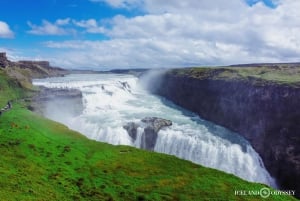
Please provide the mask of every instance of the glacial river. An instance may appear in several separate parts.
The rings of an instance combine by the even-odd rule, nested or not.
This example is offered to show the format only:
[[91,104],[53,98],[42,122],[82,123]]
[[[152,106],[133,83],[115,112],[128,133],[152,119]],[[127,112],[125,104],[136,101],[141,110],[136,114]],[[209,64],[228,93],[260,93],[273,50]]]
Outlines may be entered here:
[[[75,116],[67,115],[62,107],[56,110],[50,109],[45,111],[45,115],[49,118],[63,123],[72,129],[80,132],[89,138],[115,145],[127,145],[141,148],[141,136],[144,129],[138,128],[137,138],[134,141],[123,127],[128,122],[138,122],[145,117],[159,117],[173,121],[173,126],[163,128],[159,131],[155,146],[153,151],[174,155],[180,158],[192,161],[192,162],[234,174],[246,180],[256,182],[264,183],[271,186],[276,186],[274,181],[266,170],[260,157],[246,140],[237,134],[230,131],[222,127],[202,119],[197,115],[178,107],[170,102],[160,97],[151,94],[142,88],[138,78],[131,75],[105,74],[76,74],[55,78],[37,79],[33,81],[34,85],[43,86],[50,88],[69,88],[81,90],[83,96],[82,98],[84,108],[80,115]],[[68,107],[75,107],[71,105]]]

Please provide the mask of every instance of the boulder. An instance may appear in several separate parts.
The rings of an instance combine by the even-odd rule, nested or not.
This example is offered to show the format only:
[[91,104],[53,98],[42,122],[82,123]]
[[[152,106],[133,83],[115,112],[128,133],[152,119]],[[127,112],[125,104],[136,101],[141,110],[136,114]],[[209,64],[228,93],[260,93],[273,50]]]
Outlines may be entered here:
[[147,124],[147,126],[153,129],[154,129],[155,132],[158,132],[162,127],[171,126],[172,124],[173,123],[169,120],[164,119],[155,117],[146,117],[141,120],[142,122]]
[[143,133],[141,141],[142,141],[141,148],[148,150],[153,150],[155,146],[157,140],[157,136],[160,129],[167,126],[171,126],[172,124],[173,123],[169,120],[164,119],[155,117],[147,117],[141,120],[141,121],[146,124],[146,127],[144,129],[144,133]]
[[134,142],[135,141],[137,137],[137,128],[139,127],[143,127],[144,131],[141,137],[141,145],[140,145],[142,149],[151,150],[153,150],[155,146],[157,139],[158,133],[162,127],[172,126],[172,122],[169,120],[164,119],[156,117],[146,117],[141,120],[142,124],[138,124],[133,122],[130,122],[123,126],[123,127],[128,133]]

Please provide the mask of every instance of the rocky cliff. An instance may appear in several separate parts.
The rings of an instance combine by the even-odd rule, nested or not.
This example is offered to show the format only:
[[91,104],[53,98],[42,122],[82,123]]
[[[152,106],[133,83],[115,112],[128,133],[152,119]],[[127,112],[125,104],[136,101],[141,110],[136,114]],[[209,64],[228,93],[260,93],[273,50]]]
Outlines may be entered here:
[[4,68],[9,65],[9,62],[6,56],[6,53],[2,52],[0,52],[0,67]]
[[52,67],[48,61],[30,61],[24,60],[16,62],[10,61],[6,58],[6,53],[2,52],[0,54],[0,67],[5,69],[11,76],[11,77],[15,77],[18,78],[18,76],[23,76],[20,74],[22,74],[27,78],[41,78],[55,76],[61,76],[69,73],[68,72],[68,71],[64,69],[56,67]]
[[7,59],[6,55],[7,54],[3,52],[1,53],[0,51],[0,69],[4,71],[8,76],[16,80],[20,86],[21,86],[26,89],[32,89],[33,87],[30,81],[34,78],[41,78],[52,77],[63,76],[70,73],[70,71],[60,68],[56,67],[52,67],[48,61],[22,61],[14,62]]
[[177,104],[198,114],[203,118],[224,126],[239,133],[247,139],[261,156],[267,169],[276,179],[282,189],[296,190],[298,198],[300,195],[300,107],[300,77],[299,68],[295,67],[292,68],[277,66],[276,67],[248,68],[217,68],[213,69],[205,68],[200,69],[172,70],[164,74],[158,85],[154,88],[154,92],[171,100]]
[[128,133],[131,138],[133,143],[137,140],[137,136],[138,130],[139,127],[143,128],[143,132],[141,138],[141,148],[144,149],[153,151],[157,140],[159,130],[163,128],[163,127],[167,127],[172,125],[172,121],[156,117],[146,117],[141,120],[141,123],[130,122],[123,126],[123,127]]

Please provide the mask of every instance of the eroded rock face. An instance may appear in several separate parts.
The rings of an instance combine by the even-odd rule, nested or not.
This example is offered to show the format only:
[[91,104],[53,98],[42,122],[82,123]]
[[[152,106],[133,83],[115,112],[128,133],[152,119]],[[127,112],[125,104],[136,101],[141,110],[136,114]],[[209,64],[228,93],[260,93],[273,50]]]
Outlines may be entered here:
[[252,145],[262,158],[267,169],[273,177],[277,179],[281,189],[297,190],[297,197],[300,197],[300,113],[300,87],[295,86],[281,85],[273,83],[263,83],[257,84],[255,80],[244,80],[200,79],[184,76],[179,76],[170,74],[166,74],[163,78],[161,83],[155,93],[165,97],[179,105],[198,114],[203,118],[228,128],[244,136]]
[[129,136],[133,139],[134,142],[136,140],[137,134],[137,129],[139,126],[139,125],[133,122],[130,122],[123,126],[123,128],[128,132]]
[[6,53],[2,52],[0,54],[0,67],[4,68],[8,66],[9,64],[9,62],[6,56]]
[[138,123],[130,122],[123,126],[123,127],[128,133],[131,138],[135,141],[137,137],[138,127],[140,127],[144,128],[144,130],[141,137],[141,148],[148,150],[153,150],[155,146],[157,140],[158,132],[164,127],[171,126],[172,122],[169,120],[164,119],[156,117],[147,117],[142,119],[140,123]]
[[57,67],[52,67],[48,61],[22,61],[14,62],[7,59],[6,54],[5,52],[0,52],[0,67],[3,68],[8,68],[9,70],[8,72],[11,77],[18,77],[20,73],[18,69],[27,69],[26,74],[26,79],[38,78],[53,77],[63,76],[70,73],[70,71]]
[[169,120],[164,119],[155,117],[147,117],[141,120],[141,121],[146,124],[146,127],[144,128],[144,132],[142,136],[142,147],[143,149],[152,150],[154,149],[157,139],[157,136],[160,129],[167,126],[171,126],[172,124],[173,123]]
[[157,133],[162,127],[171,126],[172,124],[173,123],[169,120],[164,119],[155,117],[146,117],[141,120],[142,122],[147,124],[147,128],[148,127],[152,129]]

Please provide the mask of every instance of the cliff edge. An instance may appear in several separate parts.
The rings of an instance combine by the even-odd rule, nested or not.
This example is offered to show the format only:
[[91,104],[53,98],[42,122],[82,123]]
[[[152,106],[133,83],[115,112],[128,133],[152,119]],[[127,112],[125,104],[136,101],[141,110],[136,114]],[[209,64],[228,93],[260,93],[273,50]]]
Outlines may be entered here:
[[31,80],[34,78],[39,78],[54,77],[63,76],[70,73],[68,72],[70,71],[57,67],[52,67],[48,61],[30,61],[24,60],[15,62],[8,60],[5,52],[0,52],[0,69],[2,69],[9,77],[13,78],[18,81],[19,84],[23,87],[27,89],[31,89],[32,87]]
[[244,136],[252,145],[262,158],[267,169],[277,180],[281,189],[287,189],[296,190],[298,199],[300,195],[300,105],[300,70],[299,66],[291,66],[286,64],[282,65],[274,65],[255,67],[235,67],[201,68],[177,69],[166,72],[153,92],[171,100],[175,103],[198,114],[203,118],[226,127]]

